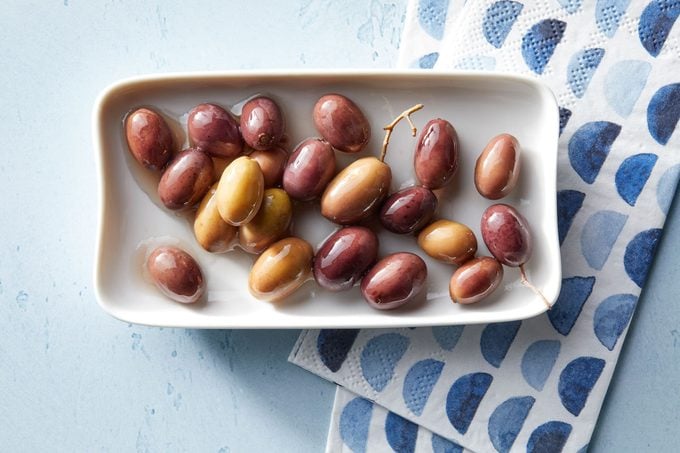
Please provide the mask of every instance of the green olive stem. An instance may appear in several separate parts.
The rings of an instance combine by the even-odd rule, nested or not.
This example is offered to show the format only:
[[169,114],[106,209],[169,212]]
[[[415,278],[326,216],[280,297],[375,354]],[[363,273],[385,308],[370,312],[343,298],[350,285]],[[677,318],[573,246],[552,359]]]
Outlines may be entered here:
[[519,266],[520,274],[520,279],[522,284],[530,289],[541,298],[544,303],[548,309],[553,308],[543,293],[535,286],[528,280],[523,264]]
[[411,127],[412,132],[412,136],[415,137],[417,132],[417,129],[412,121],[410,117],[411,114],[423,108],[425,106],[422,104],[417,104],[404,111],[398,116],[388,125],[383,128],[386,131],[382,147],[382,153],[381,151],[380,161],[384,162],[389,142],[394,127],[405,117]]

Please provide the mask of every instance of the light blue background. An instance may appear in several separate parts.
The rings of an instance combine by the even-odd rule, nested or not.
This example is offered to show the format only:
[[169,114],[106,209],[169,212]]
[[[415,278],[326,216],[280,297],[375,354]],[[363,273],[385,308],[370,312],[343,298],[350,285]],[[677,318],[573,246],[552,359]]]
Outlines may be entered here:
[[[323,451],[335,387],[285,361],[298,331],[205,331],[149,328],[125,324],[106,315],[95,303],[91,280],[98,201],[89,116],[96,96],[104,87],[118,79],[144,73],[251,68],[390,67],[396,60],[406,0],[325,2],[320,0],[243,2],[199,1],[183,5],[160,2],[62,0],[34,2],[4,1],[0,18],[0,136],[4,140],[0,170],[3,216],[0,227],[0,441],[5,451],[246,451]],[[680,239],[680,205],[671,208],[665,236],[631,328],[590,451],[675,451],[680,425],[680,264],[676,252]]]

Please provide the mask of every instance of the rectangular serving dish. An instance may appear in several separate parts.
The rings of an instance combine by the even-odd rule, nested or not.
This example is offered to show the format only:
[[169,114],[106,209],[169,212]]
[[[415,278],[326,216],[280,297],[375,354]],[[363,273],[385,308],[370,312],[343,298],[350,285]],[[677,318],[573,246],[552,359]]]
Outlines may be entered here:
[[[352,156],[336,152],[339,168],[357,158],[380,153],[384,127],[406,108],[421,102],[425,107],[412,116],[417,128],[436,116],[449,120],[456,128],[460,142],[460,163],[454,182],[441,193],[437,217],[460,221],[474,230],[479,242],[478,255],[489,254],[480,236],[480,219],[484,209],[494,203],[479,196],[472,182],[476,157],[493,136],[505,132],[515,135],[521,146],[521,170],[517,188],[502,201],[516,207],[529,221],[534,235],[534,254],[526,266],[529,277],[552,304],[560,291],[561,269],[556,217],[556,163],[558,132],[558,109],[552,92],[541,83],[525,77],[476,72],[388,71],[314,71],[194,73],[146,76],[122,81],[107,88],[96,102],[93,117],[94,144],[99,174],[100,213],[94,276],[96,297],[101,307],[115,317],[130,323],[191,328],[344,328],[426,326],[499,322],[530,318],[547,310],[540,298],[520,283],[518,269],[506,267],[502,285],[485,301],[467,306],[451,303],[447,286],[455,267],[431,260],[418,247],[413,236],[398,236],[378,228],[381,256],[398,251],[412,251],[424,258],[428,266],[427,288],[415,303],[392,311],[378,311],[365,304],[357,287],[342,293],[327,292],[310,280],[287,300],[274,304],[252,298],[246,284],[254,257],[240,250],[216,256],[205,251],[194,241],[190,215],[163,210],[154,189],[159,178],[139,168],[128,152],[123,130],[124,116],[138,106],[151,106],[164,115],[186,147],[186,113],[198,103],[212,102],[238,113],[239,104],[255,94],[266,94],[278,101],[286,118],[289,151],[305,138],[318,135],[312,124],[312,107],[321,95],[337,91],[358,103],[372,126],[372,137],[366,151]],[[143,262],[146,249],[158,243],[178,244],[192,254],[202,266],[208,288],[206,302],[190,305],[175,303],[162,296],[144,277]],[[405,121],[394,130],[386,160],[393,170],[392,191],[415,183],[413,157],[416,141]],[[294,234],[308,240],[317,249],[324,238],[338,227],[322,218],[317,204],[295,207]]]

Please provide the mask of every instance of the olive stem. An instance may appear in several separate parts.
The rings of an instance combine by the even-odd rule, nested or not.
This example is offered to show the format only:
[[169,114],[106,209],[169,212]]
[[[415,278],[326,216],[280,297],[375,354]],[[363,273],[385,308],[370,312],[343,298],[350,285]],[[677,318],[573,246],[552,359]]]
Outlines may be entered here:
[[382,153],[381,151],[380,161],[384,162],[389,142],[394,127],[405,117],[411,127],[412,132],[412,136],[415,137],[417,132],[417,129],[412,121],[410,117],[411,114],[423,108],[425,106],[422,104],[417,104],[404,111],[398,116],[388,125],[383,128],[386,131],[382,147]]
[[519,266],[520,274],[520,279],[522,284],[530,289],[541,298],[543,302],[547,307],[549,309],[551,309],[551,305],[543,293],[535,286],[528,280],[523,264]]

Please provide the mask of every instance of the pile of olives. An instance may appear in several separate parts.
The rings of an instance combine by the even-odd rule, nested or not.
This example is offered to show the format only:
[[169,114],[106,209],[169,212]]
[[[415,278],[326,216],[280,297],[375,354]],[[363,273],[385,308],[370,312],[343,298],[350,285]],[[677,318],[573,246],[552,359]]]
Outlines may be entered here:
[[[448,288],[453,301],[465,304],[475,303],[492,293],[501,283],[504,265],[520,268],[522,281],[540,294],[527,280],[523,267],[532,253],[531,235],[526,219],[508,204],[492,204],[481,217],[482,238],[493,256],[476,257],[477,240],[471,228],[453,220],[435,218],[441,190],[454,179],[459,166],[459,143],[456,130],[448,121],[438,118],[428,121],[418,137],[413,158],[414,170],[419,184],[389,194],[393,174],[385,160],[391,133],[400,120],[408,120],[414,137],[418,133],[410,115],[424,107],[420,104],[406,110],[386,126],[381,157],[361,157],[339,171],[335,152],[354,154],[365,150],[371,135],[371,126],[359,106],[343,95],[332,93],[320,97],[313,108],[312,120],[319,136],[306,138],[289,154],[286,148],[286,123],[283,112],[274,99],[259,95],[246,100],[238,117],[217,104],[206,103],[195,106],[188,114],[186,128],[190,146],[178,152],[169,125],[158,111],[145,107],[134,110],[125,117],[124,128],[130,153],[138,163],[150,171],[161,172],[157,196],[168,210],[194,212],[193,228],[196,241],[207,251],[221,254],[238,248],[257,256],[247,281],[252,296],[269,301],[283,300],[310,279],[329,291],[344,291],[358,285],[367,304],[378,309],[392,309],[412,301],[425,287],[428,266],[417,254],[406,252],[394,253],[380,258],[378,238],[369,220],[376,217],[383,228],[396,234],[416,236],[418,245],[430,257],[456,266]],[[148,274],[163,294],[180,303],[194,303],[202,298],[206,285],[198,262],[181,248],[165,246],[152,250],[146,261]],[[516,139],[507,133],[493,138],[476,161],[475,184],[480,195],[495,201],[507,195],[517,183],[519,168],[519,146]],[[319,201],[322,216],[341,226],[314,251],[312,244],[292,234],[294,205]]]

